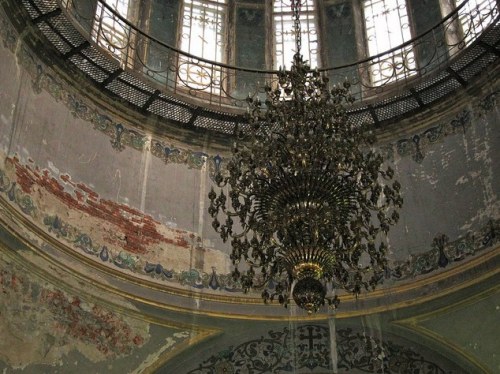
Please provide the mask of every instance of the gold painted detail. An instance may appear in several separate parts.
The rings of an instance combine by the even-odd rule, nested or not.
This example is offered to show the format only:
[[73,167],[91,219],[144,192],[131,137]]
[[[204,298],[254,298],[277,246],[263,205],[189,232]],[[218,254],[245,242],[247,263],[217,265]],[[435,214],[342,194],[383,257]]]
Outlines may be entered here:
[[323,275],[323,267],[317,263],[309,262],[304,262],[298,264],[294,266],[293,271],[294,276],[298,279],[302,279],[306,277],[311,277],[315,279],[320,279]]
[[[168,311],[186,313],[209,317],[245,320],[284,321],[301,321],[305,319],[309,322],[328,319],[328,315],[320,314],[309,316],[272,315],[274,309],[278,308],[282,309],[280,305],[269,305],[265,307],[271,310],[270,315],[237,313],[233,310],[229,312],[199,309],[194,309],[166,304],[164,300],[160,302],[113,287],[108,283],[103,283],[95,277],[74,269],[69,270],[66,266],[43,251],[33,247],[33,244],[16,235],[17,239],[21,241],[31,251],[35,252],[45,260],[62,271],[66,272],[70,271],[72,276],[80,282],[90,285],[93,289],[106,292],[138,302],[146,304]],[[340,311],[336,314],[336,318],[343,319],[379,313],[420,304],[458,291],[469,286],[483,282],[500,273],[500,269],[497,268],[481,276],[428,295],[408,300],[404,300],[387,305],[382,305],[347,311]],[[462,268],[458,267],[449,271],[438,274],[429,279],[423,279],[408,285],[400,286],[389,292],[393,296],[398,293],[409,292],[418,288],[427,286],[449,276],[459,276],[463,271],[467,271],[493,259],[500,255],[500,246],[486,254],[467,263]],[[168,290],[162,286],[163,292],[179,296],[192,297],[206,301],[241,304],[261,304],[260,299],[253,299],[253,303],[248,299],[233,297],[210,295],[202,295],[180,290]],[[167,324],[156,319],[135,312],[129,309],[117,308],[115,303],[115,309],[134,316],[138,318],[169,327],[180,327],[184,324]],[[148,288],[156,288],[151,284],[116,273],[116,277],[125,279],[132,283]],[[367,297],[359,297],[366,301],[377,297],[383,297],[387,290],[376,290]],[[52,279],[53,274],[49,274],[35,266],[30,266],[31,271],[38,273],[44,272],[43,278]],[[353,302],[355,298],[351,295],[344,295],[340,297],[343,303]],[[0,249],[7,253],[6,247],[0,241]],[[108,300],[99,299],[102,302],[108,304]],[[29,263],[24,262],[25,266]]]

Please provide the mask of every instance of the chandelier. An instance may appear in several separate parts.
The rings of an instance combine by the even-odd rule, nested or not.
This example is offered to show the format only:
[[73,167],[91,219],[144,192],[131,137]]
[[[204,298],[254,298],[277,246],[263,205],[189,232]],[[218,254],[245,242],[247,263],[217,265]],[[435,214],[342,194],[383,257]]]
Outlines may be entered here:
[[301,44],[300,15],[301,0],[291,0],[296,48],[290,71],[280,68],[275,85],[265,87],[266,99],[263,103],[259,98],[248,98],[247,122],[237,129],[231,157],[226,168],[215,175],[218,192],[212,188],[208,195],[210,202],[208,211],[213,219],[212,226],[225,242],[230,241],[232,249],[230,258],[235,266],[232,276],[247,291],[251,288],[263,289],[262,296],[265,302],[276,299],[285,306],[292,297],[296,304],[310,313],[315,312],[326,303],[336,308],[339,301],[337,295],[332,296],[332,290],[342,289],[357,295],[363,290],[373,290],[383,279],[387,268],[386,245],[383,240],[390,227],[398,221],[398,209],[402,204],[399,181],[391,182],[395,171],[383,165],[383,157],[372,149],[374,136],[366,127],[348,122],[346,109],[354,100],[350,93],[348,81],[330,88],[328,78],[310,67],[300,54]]

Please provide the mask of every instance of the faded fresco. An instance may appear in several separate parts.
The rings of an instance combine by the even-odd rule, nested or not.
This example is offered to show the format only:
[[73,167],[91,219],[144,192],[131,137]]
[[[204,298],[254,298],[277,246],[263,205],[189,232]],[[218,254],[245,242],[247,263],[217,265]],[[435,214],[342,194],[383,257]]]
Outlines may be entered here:
[[[24,165],[15,157],[7,157],[0,165],[0,192],[3,198],[13,204],[28,217],[65,244],[70,244],[76,250],[87,255],[92,259],[115,268],[159,279],[200,288],[209,287],[216,289],[211,278],[216,268],[223,274],[228,271],[227,265],[228,261],[227,256],[223,253],[203,247],[200,237],[180,229],[172,228],[161,224],[150,216],[128,206],[103,199],[89,187],[82,183],[72,181],[70,176],[66,174],[56,176],[48,169],[41,170],[32,164]],[[208,268],[194,268],[192,255],[196,256],[196,252],[202,252]]]
[[7,371],[19,369],[26,370],[37,367],[38,372],[46,371],[56,367],[61,367],[60,372],[69,372],[78,368],[110,368],[114,365],[118,368],[125,363],[130,371],[139,366],[147,367],[156,361],[161,354],[172,349],[176,343],[181,342],[190,336],[189,332],[162,328],[140,320],[122,315],[106,307],[64,290],[27,271],[24,265],[19,265],[4,253],[0,253],[0,337],[0,367]]

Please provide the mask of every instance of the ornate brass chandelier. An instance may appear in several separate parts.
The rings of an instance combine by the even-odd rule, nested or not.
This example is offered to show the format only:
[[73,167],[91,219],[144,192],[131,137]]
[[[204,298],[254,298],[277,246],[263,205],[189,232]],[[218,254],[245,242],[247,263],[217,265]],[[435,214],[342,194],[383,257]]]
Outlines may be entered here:
[[276,299],[286,306],[291,295],[298,306],[312,313],[327,302],[336,308],[339,297],[328,295],[327,288],[342,289],[358,294],[362,289],[374,289],[382,280],[387,267],[386,248],[383,238],[399,217],[397,210],[401,207],[400,184],[396,181],[391,183],[394,173],[390,167],[383,167],[383,157],[371,149],[375,137],[364,127],[348,123],[345,107],[354,101],[349,91],[349,83],[329,88],[327,77],[310,68],[301,55],[300,0],[291,0],[294,23],[296,50],[290,71],[280,69],[276,86],[266,88],[266,100],[248,98],[248,125],[239,128],[226,169],[215,176],[215,181],[220,189],[218,193],[212,188],[208,196],[210,200],[209,213],[213,219],[213,227],[225,241],[230,240],[232,248],[231,259],[235,267],[232,277],[241,282],[243,289],[261,288],[264,301]]

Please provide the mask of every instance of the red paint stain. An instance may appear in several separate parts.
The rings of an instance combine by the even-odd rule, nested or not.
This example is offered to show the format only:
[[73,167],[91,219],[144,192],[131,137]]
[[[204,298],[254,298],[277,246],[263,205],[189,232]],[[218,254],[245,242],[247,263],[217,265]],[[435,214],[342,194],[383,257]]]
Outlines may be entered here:
[[87,344],[93,345],[101,352],[106,355],[123,354],[130,354],[133,348],[133,344],[140,347],[144,342],[144,338],[138,335],[133,336],[131,327],[115,314],[97,305],[93,305],[90,311],[82,309],[81,300],[77,297],[68,298],[61,290],[53,290],[43,289],[41,295],[40,301],[48,307],[55,317],[56,327],[68,335]]
[[137,345],[141,346],[144,342],[144,341],[143,337],[137,335],[133,338],[133,342],[136,346]]
[[[158,231],[157,226],[161,224],[151,217],[134,208],[108,200],[99,198],[98,194],[85,184],[72,182],[70,176],[64,173],[61,177],[62,181],[72,186],[72,193],[66,192],[61,182],[50,175],[49,170],[44,170],[40,173],[21,163],[17,158],[13,158],[9,161],[15,166],[17,181],[23,191],[28,194],[33,193],[34,186],[39,186],[56,197],[69,208],[77,210],[104,221],[115,226],[122,239],[120,244],[124,250],[136,254],[143,254],[148,252],[148,247],[156,244],[165,243],[188,249],[190,245],[186,239],[187,233],[180,230],[175,231],[180,234],[173,239],[166,237]],[[105,238],[109,244],[115,244],[117,239]]]

